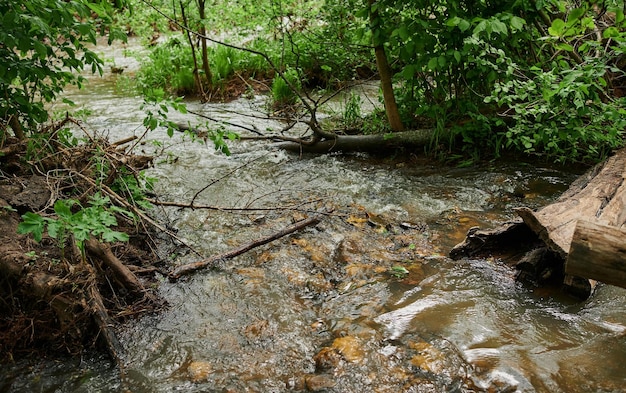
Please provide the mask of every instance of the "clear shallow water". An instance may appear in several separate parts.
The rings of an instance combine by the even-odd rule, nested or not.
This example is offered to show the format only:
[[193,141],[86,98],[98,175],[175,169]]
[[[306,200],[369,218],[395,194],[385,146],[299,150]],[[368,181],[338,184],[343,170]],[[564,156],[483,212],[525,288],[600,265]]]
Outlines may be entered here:
[[[626,384],[626,290],[602,285],[590,300],[580,303],[544,291],[527,289],[514,282],[512,270],[495,260],[450,261],[445,256],[473,225],[488,227],[511,217],[514,206],[542,207],[564,191],[577,174],[553,168],[514,163],[467,169],[449,168],[412,159],[381,160],[362,155],[299,156],[272,149],[271,144],[239,141],[231,145],[232,157],[216,154],[212,148],[175,137],[169,140],[162,129],[149,136],[169,146],[177,162],[157,164],[149,173],[159,179],[158,190],[164,200],[187,202],[210,182],[216,183],[198,195],[195,203],[226,207],[259,207],[276,209],[235,214],[221,211],[162,209],[158,217],[170,220],[188,242],[207,257],[287,226],[305,214],[287,208],[300,204],[302,209],[334,208],[334,213],[315,226],[177,282],[162,282],[158,293],[170,303],[164,312],[129,322],[118,331],[126,352],[126,366],[123,378],[105,356],[91,355],[69,361],[25,359],[0,371],[0,390],[12,392],[97,392],[120,391],[145,392],[279,392],[309,390],[336,392],[620,392]],[[140,99],[117,96],[111,77],[80,92],[68,92],[69,97],[92,110],[87,120],[90,129],[118,140],[130,134],[142,135]],[[189,104],[212,116],[227,116],[230,122],[251,122],[234,114],[263,106],[263,97],[219,105]],[[409,274],[401,280],[388,273],[393,266],[405,267]],[[364,212],[381,217],[382,225],[365,223]],[[398,222],[413,222],[418,229],[400,229]],[[198,259],[190,254],[174,262],[180,264]],[[281,125],[259,121],[258,129]],[[137,149],[154,150],[149,142]]]

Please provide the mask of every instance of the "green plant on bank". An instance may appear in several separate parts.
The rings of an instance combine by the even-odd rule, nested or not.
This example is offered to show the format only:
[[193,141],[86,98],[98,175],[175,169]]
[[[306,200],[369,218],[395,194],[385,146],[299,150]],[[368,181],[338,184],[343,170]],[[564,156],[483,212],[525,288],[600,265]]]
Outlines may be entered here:
[[364,117],[363,122],[362,130],[364,134],[386,134],[391,132],[389,124],[385,116],[384,110],[376,110],[369,114]]
[[554,61],[552,71],[546,71],[536,68],[530,70],[536,74],[528,79],[522,80],[518,79],[496,84],[493,94],[485,98],[486,102],[496,101],[498,105],[507,107],[514,124],[504,132],[507,147],[513,146],[528,153],[536,153],[546,155],[560,161],[572,161],[605,157],[614,149],[622,145],[624,131],[626,127],[626,102],[622,99],[617,99],[604,103],[599,96],[604,90],[606,82],[604,76],[606,71],[604,66],[595,64],[584,64],[579,67],[561,67],[558,61]]
[[295,69],[289,68],[283,72],[283,77],[279,76],[278,74],[274,77],[271,88],[272,98],[272,103],[273,107],[278,108],[284,106],[292,105],[296,103],[297,99],[296,91],[301,90],[301,81],[299,72]]
[[548,30],[550,36],[545,39],[554,41],[559,53],[545,67],[533,66],[525,70],[501,55],[499,65],[490,64],[494,67],[505,65],[509,73],[517,77],[496,83],[492,94],[485,98],[485,103],[496,102],[499,106],[508,108],[507,113],[514,121],[514,125],[507,130],[505,136],[506,143],[526,152],[544,154],[554,158],[558,161],[595,160],[606,157],[612,150],[623,145],[623,137],[626,130],[626,99],[610,96],[609,80],[611,72],[619,76],[617,80],[624,80],[624,71],[611,63],[626,57],[626,20],[622,9],[615,9],[614,25],[605,29],[602,34],[604,43],[586,38],[588,34],[596,29],[594,16],[584,4],[581,8],[570,9],[565,19],[555,18]]
[[138,88],[144,95],[154,94],[151,92],[158,89],[181,96],[195,93],[195,82],[193,73],[194,67],[191,51],[189,47],[181,42],[181,38],[176,37],[170,39],[165,42],[154,47],[143,63],[136,77]]
[[[59,242],[59,247],[63,250],[68,239],[72,239],[84,256],[84,242],[92,237],[105,242],[128,241],[128,235],[111,229],[118,224],[114,213],[122,214],[128,217],[133,217],[132,213],[111,204],[109,198],[97,193],[90,199],[88,207],[82,207],[78,201],[71,199],[57,200],[53,207],[57,218],[45,217],[29,211],[22,216],[22,221],[18,226],[18,234],[32,234],[34,239],[38,242],[42,239],[44,232]],[[77,212],[72,212],[73,207],[78,207]]]
[[212,81],[213,85],[222,85],[237,72],[243,71],[239,68],[240,58],[246,55],[242,52],[238,51],[232,48],[223,46],[209,48],[209,59],[211,59]]
[[362,128],[363,124],[363,119],[361,109],[362,104],[362,100],[360,96],[351,92],[349,97],[346,101],[343,109],[342,120],[344,127],[348,129],[353,129]]

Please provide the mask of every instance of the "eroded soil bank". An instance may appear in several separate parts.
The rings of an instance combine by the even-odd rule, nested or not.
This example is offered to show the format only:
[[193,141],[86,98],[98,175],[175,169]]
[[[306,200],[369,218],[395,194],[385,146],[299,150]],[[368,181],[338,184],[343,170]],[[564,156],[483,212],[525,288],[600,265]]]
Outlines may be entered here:
[[[126,191],[118,187],[148,165],[150,158],[125,154],[123,146],[94,138],[75,146],[62,145],[54,132],[45,145],[33,147],[33,141],[6,140],[2,147],[4,155],[0,167],[0,272],[0,354],[5,361],[35,354],[77,354],[96,347],[109,350],[115,360],[119,346],[112,329],[113,324],[132,316],[159,309],[163,304],[149,287],[161,262],[155,241],[155,230],[134,213]],[[123,233],[130,237],[128,242],[108,242]],[[30,213],[30,221],[23,219]]]

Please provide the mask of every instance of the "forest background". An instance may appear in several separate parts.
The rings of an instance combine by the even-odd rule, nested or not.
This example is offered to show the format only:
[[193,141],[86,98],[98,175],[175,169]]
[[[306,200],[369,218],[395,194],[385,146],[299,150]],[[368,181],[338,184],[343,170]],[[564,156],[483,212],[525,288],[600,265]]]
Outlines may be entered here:
[[[430,152],[454,152],[456,158],[469,163],[481,157],[498,157],[505,149],[539,155],[555,161],[598,161],[621,145],[625,122],[624,94],[625,38],[624,2],[616,1],[597,2],[555,1],[325,1],[208,2],[204,0],[175,2],[134,0],[107,2],[29,0],[20,4],[3,1],[3,22],[0,28],[2,67],[0,74],[0,113],[5,134],[9,124],[17,136],[41,134],[37,127],[49,119],[44,103],[56,98],[66,83],[81,84],[81,77],[72,72],[88,67],[102,73],[102,61],[86,43],[95,43],[97,33],[108,35],[110,40],[123,40],[128,35],[139,35],[151,49],[134,84],[150,100],[161,101],[169,97],[194,96],[204,100],[225,98],[227,86],[240,81],[267,80],[277,106],[299,102],[310,112],[315,109],[307,92],[314,90],[335,90],[360,80],[380,77],[386,114],[374,113],[364,122],[357,97],[341,120],[362,133],[387,133],[409,129],[432,128]],[[147,125],[154,129],[158,119],[150,118]],[[320,135],[329,137],[320,125]]]

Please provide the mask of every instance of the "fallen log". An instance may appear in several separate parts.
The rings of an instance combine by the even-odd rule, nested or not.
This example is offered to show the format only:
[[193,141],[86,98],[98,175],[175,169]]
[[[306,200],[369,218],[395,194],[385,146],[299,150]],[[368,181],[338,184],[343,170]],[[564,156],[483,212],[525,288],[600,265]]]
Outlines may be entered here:
[[[626,223],[626,185],[624,181],[626,174],[626,149],[622,149],[604,162],[577,179],[555,202],[536,211],[523,207],[515,210],[521,219],[513,224],[507,223],[497,230],[485,231],[474,229],[469,232],[464,242],[454,247],[449,254],[454,259],[472,256],[510,254],[511,247],[519,249],[520,243],[531,245],[521,257],[509,262],[521,271],[517,277],[524,281],[540,284],[548,279],[559,279],[565,290],[583,298],[590,296],[594,289],[596,283],[592,276],[580,275],[594,270],[589,255],[584,248],[582,233],[576,245],[582,247],[576,251],[573,268],[565,269],[565,263],[570,253],[577,224],[583,221],[595,226],[602,225],[609,228],[622,228]],[[616,243],[611,251],[605,249],[605,258],[614,260],[621,257],[618,235],[604,235],[613,236]],[[601,242],[601,236],[594,232],[594,244]],[[582,230],[591,235],[583,223]],[[532,251],[544,247],[546,252]],[[520,226],[528,228],[529,232],[523,231]],[[509,244],[508,239],[516,239]]]
[[383,134],[357,135],[337,135],[335,139],[328,139],[312,144],[308,144],[293,142],[280,142],[274,146],[288,151],[297,152],[317,153],[321,154],[333,152],[372,152],[370,153],[383,152],[397,148],[426,146],[431,143],[434,130],[430,129],[424,129],[420,130],[416,130]]
[[319,223],[320,219],[320,215],[316,215],[303,220],[302,220],[271,235],[260,238],[229,251],[206,259],[180,266],[173,271],[169,275],[170,280],[176,280],[183,276],[201,269],[207,268],[222,260],[230,259],[234,257],[242,254],[252,249],[270,242],[309,226]]
[[574,232],[569,253],[565,267],[566,273],[577,276],[591,278],[609,284],[626,288],[626,231],[618,228],[581,220],[577,224]]

